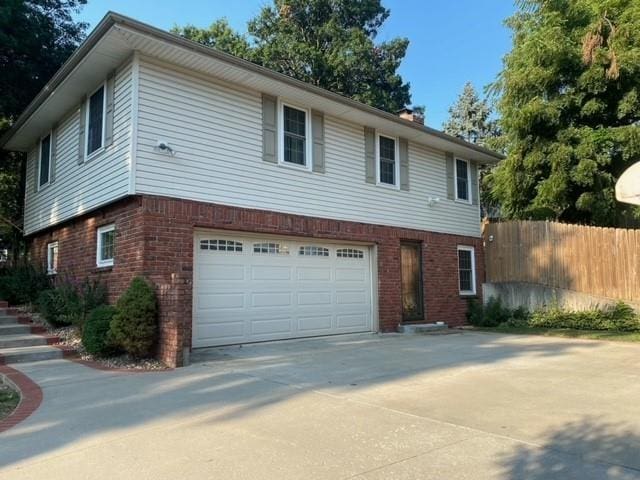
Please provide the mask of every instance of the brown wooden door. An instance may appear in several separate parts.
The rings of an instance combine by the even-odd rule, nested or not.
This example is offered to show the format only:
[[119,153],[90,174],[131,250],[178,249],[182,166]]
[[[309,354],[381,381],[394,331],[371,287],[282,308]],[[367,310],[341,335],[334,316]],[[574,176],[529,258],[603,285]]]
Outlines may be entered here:
[[403,321],[413,321],[424,320],[423,292],[422,277],[421,244],[417,243],[401,243],[401,279],[402,295],[403,317]]

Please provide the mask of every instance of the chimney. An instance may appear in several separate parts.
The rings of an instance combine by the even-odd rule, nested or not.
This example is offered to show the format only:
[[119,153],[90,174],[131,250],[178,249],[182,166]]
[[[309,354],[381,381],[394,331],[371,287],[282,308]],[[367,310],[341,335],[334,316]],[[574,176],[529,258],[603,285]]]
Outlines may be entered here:
[[406,107],[397,112],[400,118],[423,125],[425,119],[423,114],[418,113],[411,109]]

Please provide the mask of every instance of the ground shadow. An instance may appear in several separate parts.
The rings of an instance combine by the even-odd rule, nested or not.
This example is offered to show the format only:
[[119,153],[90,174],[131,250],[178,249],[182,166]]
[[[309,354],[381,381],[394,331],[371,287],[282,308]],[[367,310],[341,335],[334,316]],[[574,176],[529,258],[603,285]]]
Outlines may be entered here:
[[524,445],[518,448],[515,453],[502,459],[501,463],[505,468],[506,478],[516,480],[532,480],[609,479],[624,480],[640,478],[640,435],[627,424],[604,423],[593,417],[587,417],[580,421],[569,423],[558,429],[548,432],[542,446]]
[[[44,400],[39,410],[25,422],[0,435],[0,468],[52,452],[81,439],[93,442],[108,434],[152,423],[170,417],[198,418],[200,423],[223,422],[249,415],[261,414],[263,409],[312,391],[324,390],[356,392],[362,388],[387,384],[426,373],[437,374],[460,368],[480,368],[520,358],[556,359],[575,349],[596,355],[599,343],[549,340],[532,337],[527,342],[513,342],[514,336],[474,333],[434,337],[379,336],[375,335],[336,337],[294,342],[281,342],[260,347],[217,349],[196,355],[192,366],[163,373],[128,374],[106,373],[68,362],[32,364],[22,370],[43,386]],[[521,462],[527,462],[525,451]]]

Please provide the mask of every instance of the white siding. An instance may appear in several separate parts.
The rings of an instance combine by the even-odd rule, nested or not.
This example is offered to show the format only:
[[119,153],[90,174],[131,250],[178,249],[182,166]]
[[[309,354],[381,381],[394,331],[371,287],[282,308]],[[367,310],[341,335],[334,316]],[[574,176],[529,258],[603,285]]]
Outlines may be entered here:
[[28,153],[25,204],[25,233],[29,234],[81,214],[126,195],[129,190],[131,131],[132,67],[128,64],[118,70],[116,74],[114,96],[114,119],[113,144],[104,151],[80,165],[78,164],[79,108],[63,120],[56,130],[57,142],[57,150],[55,170],[55,181],[36,192],[34,176],[37,170],[38,152],[39,145],[35,147]]
[[[263,162],[262,157],[261,96],[259,92],[240,90],[197,76],[142,61],[140,68],[139,111],[135,185],[137,193],[160,195],[252,208],[312,216],[475,236],[480,236],[479,207],[449,201],[446,197],[446,173],[444,152],[438,152],[410,143],[410,191],[402,191],[365,183],[364,127],[329,117],[325,117],[326,173],[320,174]],[[154,147],[159,139],[167,141],[176,152],[175,157],[157,152]],[[438,197],[441,201],[432,207],[428,206],[427,197]]]

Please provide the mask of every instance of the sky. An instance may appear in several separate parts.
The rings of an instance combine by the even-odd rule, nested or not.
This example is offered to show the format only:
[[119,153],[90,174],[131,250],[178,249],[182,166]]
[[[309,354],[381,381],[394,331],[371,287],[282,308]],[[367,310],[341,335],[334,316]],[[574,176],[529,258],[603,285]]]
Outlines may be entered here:
[[[492,82],[501,69],[503,56],[511,49],[511,34],[502,22],[515,11],[512,0],[383,0],[383,5],[392,12],[376,39],[382,42],[399,36],[410,39],[408,52],[399,70],[404,80],[410,82],[413,105],[426,105],[426,124],[439,130],[448,116],[448,109],[454,103],[466,82],[471,81],[481,95],[485,86]],[[88,22],[92,29],[110,9],[162,29],[189,23],[201,27],[209,26],[216,18],[226,17],[233,28],[245,33],[247,21],[258,13],[263,5],[270,4],[270,0],[238,0],[232,1],[208,0],[88,0],[88,3],[78,15],[76,19]]]

